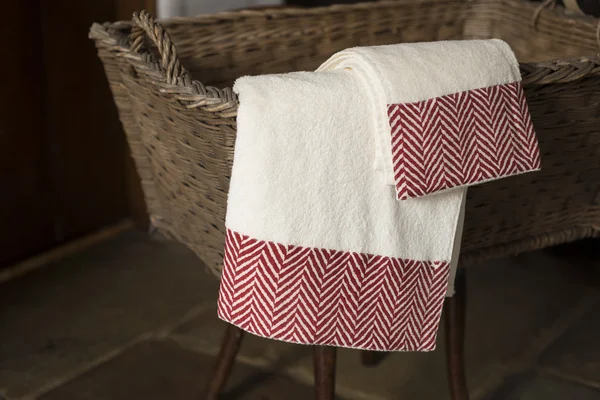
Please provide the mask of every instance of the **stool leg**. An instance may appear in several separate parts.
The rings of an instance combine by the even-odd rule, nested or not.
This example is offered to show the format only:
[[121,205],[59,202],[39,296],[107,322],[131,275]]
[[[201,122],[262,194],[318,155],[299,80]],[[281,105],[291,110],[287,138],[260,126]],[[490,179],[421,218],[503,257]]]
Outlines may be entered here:
[[206,395],[206,400],[217,400],[227,382],[242,340],[244,331],[234,325],[228,324],[227,328],[222,340],[221,347],[219,352],[209,380],[207,384]]
[[444,309],[445,318],[447,367],[451,396],[452,400],[468,400],[469,398],[465,375],[464,358],[464,336],[465,322],[466,300],[466,273],[464,269],[458,269],[455,282],[455,292],[454,296],[445,300]]
[[336,354],[337,348],[335,347],[323,346],[314,346],[313,353],[315,384],[315,400],[333,400],[335,395]]

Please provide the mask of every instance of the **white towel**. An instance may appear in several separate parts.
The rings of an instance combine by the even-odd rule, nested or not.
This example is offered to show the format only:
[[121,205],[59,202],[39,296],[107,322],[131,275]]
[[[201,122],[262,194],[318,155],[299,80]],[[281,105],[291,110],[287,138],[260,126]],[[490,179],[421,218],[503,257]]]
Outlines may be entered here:
[[[234,89],[239,95],[238,127],[226,218],[227,236],[218,312],[220,318],[260,336],[297,343],[327,345],[375,350],[433,351],[444,297],[448,289],[448,277],[459,253],[466,188],[452,189],[418,198],[398,201],[395,187],[381,182],[381,172],[373,168],[379,158],[383,159],[383,139],[377,127],[382,122],[374,118],[377,103],[387,113],[388,98],[381,102],[366,85],[361,74],[343,69],[338,71],[245,77],[235,82]],[[408,89],[414,77],[405,74],[403,84]]]
[[500,39],[486,40],[450,41],[352,48],[336,53],[317,70],[350,69],[359,76],[370,99],[372,118],[375,124],[378,156],[375,167],[382,172],[384,183],[395,185],[398,199],[417,197],[451,188],[471,185],[539,169],[538,146],[528,112],[517,61],[510,47]]
[[376,156],[367,97],[356,75],[337,71],[320,73],[302,73],[240,78],[233,88],[239,95],[238,130],[226,218],[227,234],[226,254],[219,303],[219,317],[259,336],[307,344],[321,344],[378,350],[433,350],[464,192],[460,190],[401,202],[395,199],[393,187],[382,184],[372,166]]

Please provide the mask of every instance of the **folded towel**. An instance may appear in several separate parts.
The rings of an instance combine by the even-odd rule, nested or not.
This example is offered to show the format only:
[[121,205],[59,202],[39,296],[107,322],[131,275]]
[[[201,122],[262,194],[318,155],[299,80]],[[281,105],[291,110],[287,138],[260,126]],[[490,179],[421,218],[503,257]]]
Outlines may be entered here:
[[538,146],[527,108],[517,61],[510,47],[500,39],[487,40],[452,41],[352,48],[337,53],[322,65],[318,70],[350,69],[359,75],[370,98],[371,110],[377,137],[378,153],[376,168],[382,171],[384,182],[395,185],[398,199],[418,197],[451,188],[465,186],[539,169],[540,165]]
[[372,167],[376,157],[370,110],[363,106],[370,102],[357,75],[341,71],[318,73],[300,73],[240,78],[233,88],[239,94],[238,127],[226,218],[227,237],[218,313],[221,318],[257,335],[303,344],[319,344],[377,350],[433,350],[445,293],[453,250],[458,254],[455,238],[465,191],[460,189],[416,199],[396,201],[393,186],[383,185]]

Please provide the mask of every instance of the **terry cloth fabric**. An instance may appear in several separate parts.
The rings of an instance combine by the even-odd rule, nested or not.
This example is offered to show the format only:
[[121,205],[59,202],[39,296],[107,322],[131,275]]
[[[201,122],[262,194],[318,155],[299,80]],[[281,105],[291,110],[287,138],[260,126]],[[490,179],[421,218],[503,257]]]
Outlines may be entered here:
[[318,70],[350,69],[359,75],[370,98],[372,118],[375,122],[378,154],[376,168],[382,172],[384,181],[395,186],[398,199],[414,198],[453,188],[476,184],[539,169],[540,163],[538,146],[528,110],[517,61],[510,47],[500,39],[489,40],[451,41],[353,48],[337,53],[321,66]]
[[458,254],[461,229],[458,225],[465,194],[464,188],[401,202],[396,200],[393,186],[382,184],[375,169],[376,147],[371,110],[364,106],[370,101],[357,75],[342,70],[318,73],[298,73],[240,78],[233,87],[240,100],[237,119],[237,135],[226,217],[227,236],[218,310],[220,318],[256,335],[290,342],[378,350],[433,351],[453,253]]

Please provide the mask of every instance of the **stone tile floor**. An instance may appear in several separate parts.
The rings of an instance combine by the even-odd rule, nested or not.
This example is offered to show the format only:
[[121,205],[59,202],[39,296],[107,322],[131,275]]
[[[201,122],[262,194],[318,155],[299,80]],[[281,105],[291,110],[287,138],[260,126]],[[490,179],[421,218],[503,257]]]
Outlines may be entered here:
[[[174,400],[197,399],[212,365],[224,326],[216,317],[215,304],[218,286],[191,252],[177,244],[152,241],[143,233],[127,232],[99,245],[0,285],[0,399],[88,400],[163,399]],[[600,400],[600,261],[596,241],[589,246],[534,253],[475,266],[469,270],[466,359],[471,400]],[[377,369],[360,366],[358,351],[339,350],[337,395],[340,399],[363,400],[423,399],[447,400],[443,339],[439,340],[438,351],[423,354],[405,353],[391,354]],[[312,399],[311,348],[247,336],[228,389],[227,399],[270,400]]]

